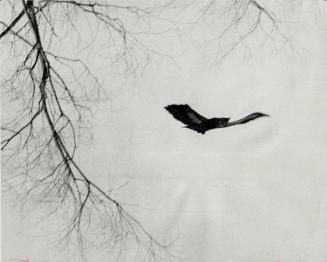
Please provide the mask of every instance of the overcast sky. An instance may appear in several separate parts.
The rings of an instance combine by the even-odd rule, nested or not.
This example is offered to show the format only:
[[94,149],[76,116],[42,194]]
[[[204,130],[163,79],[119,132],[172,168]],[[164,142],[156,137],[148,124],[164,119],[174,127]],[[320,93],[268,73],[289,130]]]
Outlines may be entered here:
[[[299,6],[291,22],[282,28],[290,37],[291,42],[255,50],[250,54],[244,51],[237,51],[218,66],[208,66],[208,59],[214,47],[199,49],[191,41],[183,44],[186,51],[175,58],[174,64],[168,60],[150,65],[138,81],[126,83],[112,92],[112,98],[98,107],[94,116],[92,140],[81,146],[80,162],[85,171],[95,174],[94,180],[108,188],[124,186],[112,194],[127,205],[125,207],[143,223],[146,228],[160,240],[174,241],[174,247],[185,261],[193,262],[238,261],[316,261],[327,261],[327,135],[327,90],[327,27],[326,4],[320,4],[320,10],[309,8],[308,1],[304,1]],[[21,223],[19,212],[10,212],[11,208],[4,202],[2,218],[2,261],[10,261],[14,258],[30,257],[30,261],[72,261],[65,252],[58,254],[52,241],[28,219]],[[163,108],[172,103],[182,104],[186,103],[203,115],[209,117],[230,117],[236,119],[256,111],[269,114],[272,118],[262,118],[244,125],[209,131],[204,135],[182,128],[183,124],[177,121]],[[87,255],[91,261],[101,261],[109,255],[104,250],[91,250]],[[167,38],[160,43],[167,47],[171,42]]]

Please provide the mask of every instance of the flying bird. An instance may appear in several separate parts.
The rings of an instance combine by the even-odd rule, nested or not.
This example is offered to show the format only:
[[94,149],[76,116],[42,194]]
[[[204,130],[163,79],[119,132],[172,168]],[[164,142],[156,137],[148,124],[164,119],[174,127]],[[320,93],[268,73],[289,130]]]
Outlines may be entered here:
[[230,121],[229,122],[230,118],[206,118],[194,111],[189,105],[186,104],[182,105],[169,105],[164,108],[169,112],[174,118],[180,121],[186,125],[185,127],[193,130],[199,133],[205,134],[206,131],[217,128],[222,128],[229,127],[235,125],[243,124],[261,117],[269,117],[269,115],[257,112],[248,115],[238,120],[234,121]]

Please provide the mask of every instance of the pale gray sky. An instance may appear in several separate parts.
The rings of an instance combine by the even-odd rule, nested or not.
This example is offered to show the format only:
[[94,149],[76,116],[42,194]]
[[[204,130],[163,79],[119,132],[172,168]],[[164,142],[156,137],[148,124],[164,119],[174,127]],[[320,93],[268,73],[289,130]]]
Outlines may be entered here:
[[[327,46],[327,3],[320,4],[320,9],[312,8],[311,1],[301,1],[294,15],[282,29],[290,36],[291,46],[285,43],[253,50],[251,56],[238,50],[219,67],[208,66],[208,58],[212,53],[214,47],[198,49],[191,41],[184,44],[185,52],[178,56],[173,65],[169,60],[148,67],[139,82],[129,83],[112,91],[113,98],[99,106],[94,119],[93,140],[81,148],[80,162],[85,171],[95,174],[94,180],[109,188],[128,183],[112,195],[126,204],[126,208],[142,222],[147,229],[159,239],[174,240],[174,247],[181,256],[182,260],[191,262],[240,261],[294,262],[299,261],[327,261],[327,146],[326,92]],[[44,230],[31,225],[30,219],[21,222],[18,211],[12,212],[7,204],[3,202],[2,229],[2,261],[10,261],[14,258],[30,257],[30,261],[72,261],[73,254],[59,253],[55,249],[53,239],[47,237]],[[185,128],[164,110],[164,106],[174,103],[187,103],[207,117],[229,117],[235,119],[256,111],[270,114],[271,118],[259,119],[246,125],[214,130],[202,135]],[[102,261],[109,256],[106,250],[92,250],[86,253],[90,261]],[[171,43],[168,39],[161,42],[164,47]],[[126,257],[122,257],[122,261],[131,261]]]

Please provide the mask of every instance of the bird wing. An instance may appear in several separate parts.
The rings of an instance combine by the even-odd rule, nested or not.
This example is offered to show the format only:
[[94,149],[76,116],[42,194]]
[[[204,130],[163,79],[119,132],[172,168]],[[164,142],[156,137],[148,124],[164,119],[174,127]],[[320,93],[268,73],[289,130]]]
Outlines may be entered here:
[[199,114],[186,104],[184,105],[169,105],[165,107],[166,110],[173,115],[174,118],[182,122],[187,125],[201,124],[202,123],[208,119],[204,117]]
[[261,117],[269,117],[269,115],[258,112],[254,112],[256,113],[253,113],[236,121],[234,121],[231,123],[232,125],[239,124],[244,124],[254,120]]

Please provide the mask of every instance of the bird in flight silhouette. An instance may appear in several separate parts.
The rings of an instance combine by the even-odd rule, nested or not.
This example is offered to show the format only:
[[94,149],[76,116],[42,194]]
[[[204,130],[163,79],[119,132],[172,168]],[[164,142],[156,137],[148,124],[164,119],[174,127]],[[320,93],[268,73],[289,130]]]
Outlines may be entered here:
[[261,117],[269,117],[269,115],[257,112],[248,115],[238,120],[234,121],[230,121],[229,122],[230,118],[206,118],[194,111],[189,105],[186,104],[182,105],[169,105],[164,108],[169,112],[174,118],[180,121],[186,125],[185,127],[193,130],[199,133],[205,134],[206,131],[217,128],[222,128],[229,127],[235,125],[243,124]]

